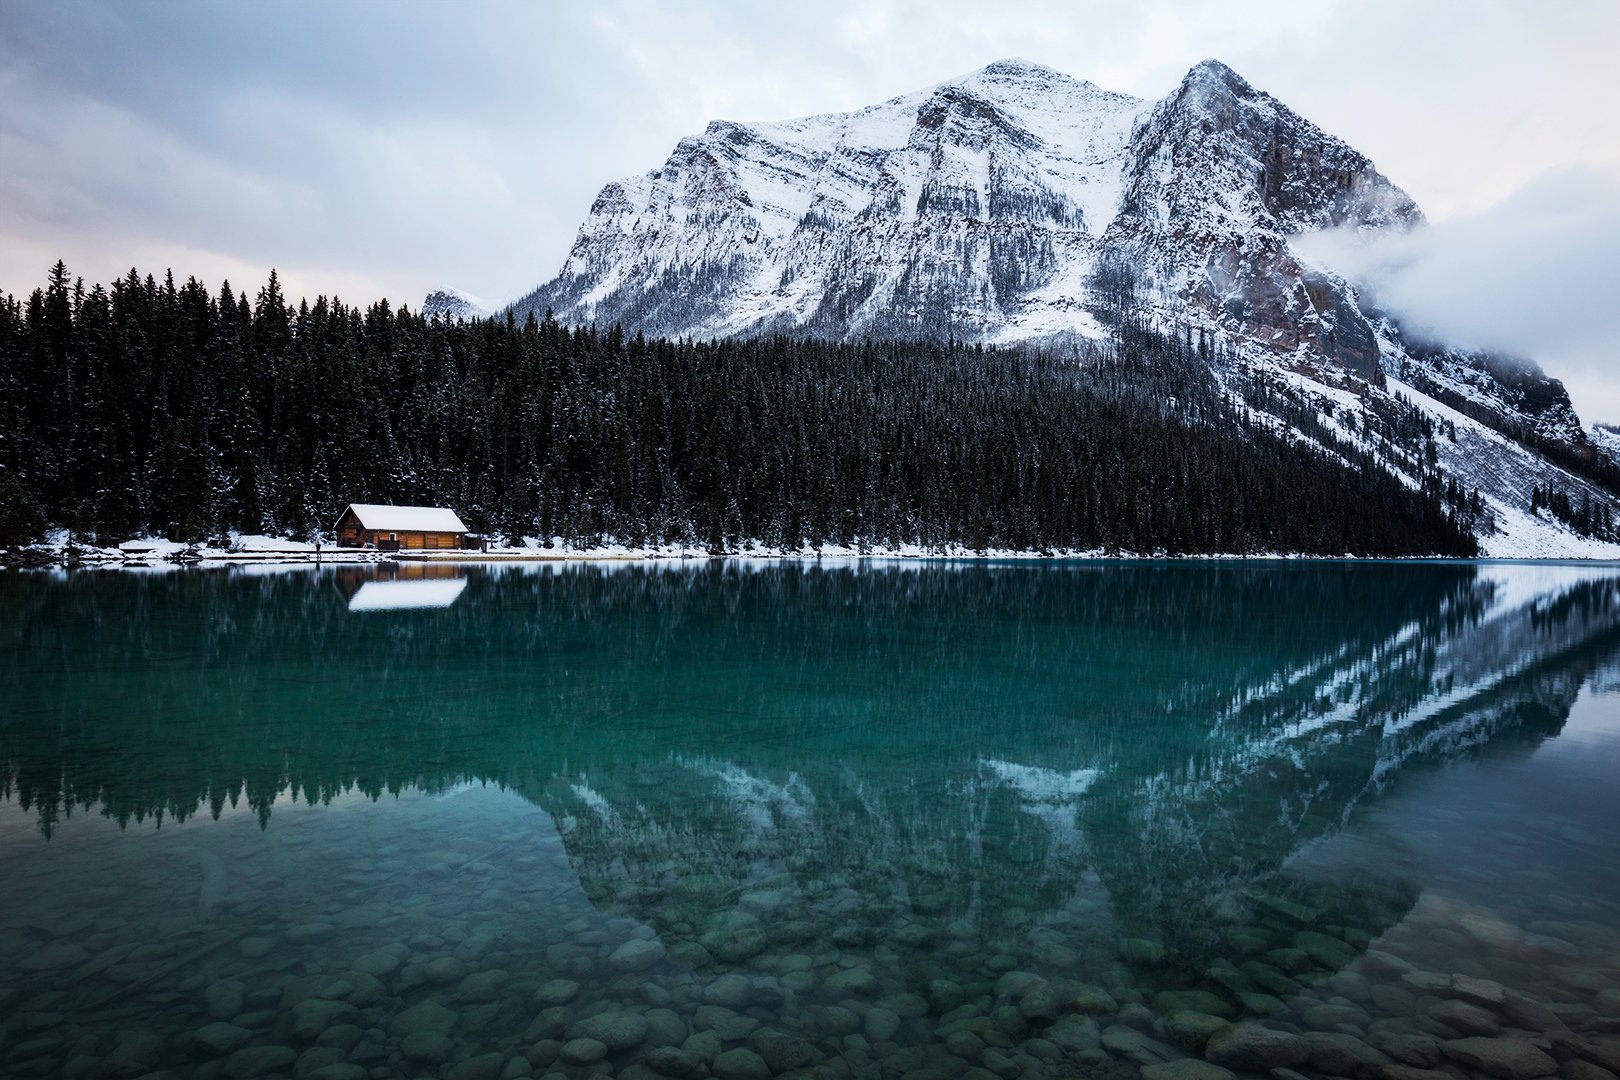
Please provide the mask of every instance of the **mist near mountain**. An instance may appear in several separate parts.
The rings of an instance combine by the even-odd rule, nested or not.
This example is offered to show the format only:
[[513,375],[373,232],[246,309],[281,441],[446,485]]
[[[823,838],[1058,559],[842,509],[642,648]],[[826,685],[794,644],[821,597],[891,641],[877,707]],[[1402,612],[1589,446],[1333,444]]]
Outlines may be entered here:
[[1397,317],[1409,334],[1452,345],[1518,356],[1557,370],[1589,419],[1620,419],[1620,325],[1614,318],[1612,305],[1620,280],[1620,181],[1589,169],[1550,172],[1488,210],[1404,232],[1332,229],[1294,239],[1294,249],[1360,285],[1365,300]]

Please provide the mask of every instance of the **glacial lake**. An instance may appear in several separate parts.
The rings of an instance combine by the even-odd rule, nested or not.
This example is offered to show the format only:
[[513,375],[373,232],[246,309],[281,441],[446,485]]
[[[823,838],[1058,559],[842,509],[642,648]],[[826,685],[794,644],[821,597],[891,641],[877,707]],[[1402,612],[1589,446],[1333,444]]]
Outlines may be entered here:
[[281,567],[0,575],[0,891],[0,1075],[27,1077],[511,1078],[993,1080],[1068,1077],[1222,1080],[1232,1074],[1391,1080],[1602,1080],[1620,1067],[1620,568],[1600,564],[917,562]]

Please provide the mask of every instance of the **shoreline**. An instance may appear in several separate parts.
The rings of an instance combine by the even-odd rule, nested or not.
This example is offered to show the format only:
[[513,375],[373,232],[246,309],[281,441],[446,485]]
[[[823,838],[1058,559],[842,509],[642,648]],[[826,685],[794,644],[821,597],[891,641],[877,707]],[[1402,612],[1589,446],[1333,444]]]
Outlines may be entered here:
[[16,552],[0,553],[3,569],[67,570],[118,569],[146,570],[217,569],[233,566],[332,566],[433,564],[479,566],[649,562],[692,563],[711,561],[839,562],[1051,562],[1074,561],[1117,563],[1178,562],[1424,563],[1443,564],[1541,563],[1602,566],[1620,563],[1620,559],[1602,557],[1514,555],[1459,557],[1436,555],[1373,556],[1275,552],[1229,553],[1110,552],[1103,550],[1067,551],[899,547],[850,548],[831,544],[820,549],[789,550],[759,547],[717,552],[699,548],[667,547],[632,548],[616,545],[593,548],[503,548],[484,551],[427,549],[395,551],[330,547],[295,542],[240,548],[195,547],[164,541],[113,548],[37,544]]

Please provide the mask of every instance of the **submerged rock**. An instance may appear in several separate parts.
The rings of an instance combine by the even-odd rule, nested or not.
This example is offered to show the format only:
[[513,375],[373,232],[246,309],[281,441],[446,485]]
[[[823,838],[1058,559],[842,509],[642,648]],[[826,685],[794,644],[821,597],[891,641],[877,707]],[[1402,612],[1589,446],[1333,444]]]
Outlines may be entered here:
[[719,1054],[714,1060],[711,1067],[714,1074],[719,1080],[770,1080],[772,1073],[765,1061],[756,1052],[743,1048],[736,1048]]
[[1470,1036],[1494,1036],[1502,1030],[1500,1023],[1494,1014],[1481,1006],[1455,999],[1440,1003],[1429,1010],[1428,1017],[1459,1035]]
[[1379,1069],[1392,1063],[1386,1055],[1359,1039],[1345,1034],[1312,1032],[1305,1037],[1310,1049],[1309,1065],[1313,1070],[1335,1076],[1352,1077],[1371,1075]]
[[1141,1067],[1141,1080],[1234,1080],[1234,1074],[1229,1070],[1207,1062],[1192,1058]]
[[1552,1075],[1558,1071],[1557,1061],[1526,1039],[1473,1037],[1442,1042],[1441,1051],[1446,1057],[1504,1080],[1529,1080]]
[[217,1020],[229,1020],[240,1014],[243,1010],[245,1002],[245,985],[232,979],[212,984],[204,993],[205,1001],[209,1016]]
[[648,1066],[661,1075],[674,1078],[684,1078],[696,1074],[703,1064],[698,1055],[689,1050],[673,1046],[663,1046],[651,1050],[647,1055],[645,1061]]
[[601,1042],[610,1050],[617,1052],[640,1044],[647,1037],[648,1025],[645,1016],[620,1010],[597,1014],[575,1023],[567,1029],[567,1038],[571,1040],[592,1039]]
[[878,990],[878,981],[870,969],[858,966],[837,972],[825,981],[825,988],[831,993],[843,995],[872,995]]
[[635,939],[624,943],[609,955],[607,962],[609,967],[621,972],[640,971],[655,965],[666,957],[665,947],[656,940]]
[[233,1053],[226,1061],[222,1070],[223,1075],[233,1080],[248,1080],[276,1071],[284,1070],[298,1059],[296,1053],[291,1047],[271,1045],[244,1048]]
[[598,1039],[582,1037],[569,1040],[562,1046],[559,1055],[562,1060],[572,1065],[583,1066],[599,1061],[608,1055],[608,1046]]
[[433,1032],[448,1033],[456,1024],[458,1017],[455,1012],[431,1000],[426,1000],[401,1012],[394,1017],[390,1026],[391,1033],[400,1038],[419,1032]]
[[544,1006],[555,1006],[562,1005],[573,999],[582,988],[578,982],[567,979],[554,979],[544,983],[534,992],[533,1003]]
[[430,1030],[414,1031],[401,1040],[400,1048],[405,1057],[411,1060],[434,1064],[441,1063],[449,1058],[454,1049],[454,1044],[447,1034],[441,1031]]
[[1265,1027],[1258,1024],[1241,1024],[1212,1035],[1204,1047],[1204,1056],[1209,1061],[1229,1069],[1240,1071],[1263,1071],[1275,1068],[1289,1068],[1304,1064],[1311,1056],[1311,1044],[1301,1036]]
[[252,1031],[224,1021],[217,1021],[207,1025],[193,1033],[193,1041],[202,1049],[217,1056],[222,1056],[242,1047],[252,1040]]

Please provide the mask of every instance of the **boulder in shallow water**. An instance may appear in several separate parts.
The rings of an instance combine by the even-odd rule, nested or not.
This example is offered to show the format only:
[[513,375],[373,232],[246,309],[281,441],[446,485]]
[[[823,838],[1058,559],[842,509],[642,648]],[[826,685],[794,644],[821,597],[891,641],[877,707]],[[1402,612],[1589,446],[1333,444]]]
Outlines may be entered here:
[[648,1067],[661,1075],[678,1079],[688,1077],[699,1072],[703,1064],[697,1055],[691,1051],[673,1046],[663,1046],[654,1049],[648,1053],[645,1060]]
[[1201,1051],[1211,1037],[1229,1026],[1228,1021],[1220,1017],[1195,1011],[1184,1010],[1172,1013],[1164,1018],[1164,1024],[1176,1043],[1193,1052]]
[[1365,1011],[1352,1005],[1322,1003],[1311,1007],[1305,1010],[1302,1017],[1305,1027],[1313,1030],[1330,1032],[1337,1031],[1346,1025],[1363,1030],[1372,1020]]
[[1450,979],[1450,995],[1481,1005],[1499,1008],[1507,1003],[1508,990],[1500,983],[1486,979],[1473,977],[1462,974],[1453,974]]
[[837,972],[825,981],[825,988],[831,993],[841,995],[872,995],[878,990],[878,981],[869,968],[858,966]]
[[901,1018],[890,1010],[880,1007],[871,1007],[864,1018],[864,1027],[867,1038],[873,1042],[882,1042],[894,1038],[902,1023]]
[[718,977],[703,988],[703,999],[706,1003],[738,1010],[748,1008],[752,995],[752,985],[749,979],[739,974],[729,973]]
[[1140,938],[1128,938],[1120,941],[1118,945],[1119,955],[1128,963],[1145,966],[1157,965],[1164,960],[1164,948],[1159,942]]
[[1416,1034],[1392,1035],[1382,1040],[1379,1046],[1387,1055],[1404,1065],[1422,1069],[1429,1069],[1439,1064],[1442,1058],[1438,1040],[1426,1035]]
[[1451,1073],[1440,1070],[1420,1068],[1400,1064],[1384,1065],[1379,1071],[1377,1080],[1455,1080]]
[[535,1004],[546,1007],[562,1005],[573,999],[582,988],[578,982],[567,979],[554,979],[546,982],[536,989],[532,999]]
[[772,1073],[764,1060],[756,1052],[743,1048],[737,1048],[720,1053],[713,1061],[711,1068],[718,1080],[770,1080]]
[[1141,1066],[1145,1066],[1179,1059],[1183,1056],[1181,1051],[1130,1028],[1116,1025],[1102,1035],[1101,1044],[1104,1048]]
[[621,1010],[612,1010],[580,1020],[569,1027],[566,1034],[568,1040],[593,1039],[602,1043],[611,1051],[616,1052],[636,1046],[643,1042],[647,1034],[648,1024],[644,1016]]
[[454,1044],[447,1034],[441,1031],[425,1030],[413,1032],[402,1039],[400,1045],[401,1051],[407,1059],[436,1065],[449,1059],[454,1049]]
[[251,1046],[237,1051],[226,1060],[222,1073],[231,1080],[248,1080],[273,1072],[285,1070],[297,1060],[297,1053],[288,1046]]
[[651,967],[663,960],[667,954],[664,946],[657,940],[633,939],[622,944],[609,955],[607,962],[608,966],[616,971],[623,972],[641,971]]
[[216,1056],[222,1056],[242,1047],[252,1040],[252,1034],[249,1030],[224,1021],[217,1021],[207,1025],[193,1033],[193,1041],[202,1050]]
[[425,1000],[397,1014],[390,1025],[391,1033],[401,1038],[417,1032],[433,1032],[448,1033],[455,1025],[458,1018],[455,1012],[431,1000]]
[[1074,988],[1069,1000],[1068,1008],[1077,1012],[1091,1014],[1111,1014],[1118,1010],[1119,1002],[1105,990],[1100,987],[1088,984],[1081,984]]
[[581,1037],[569,1040],[561,1047],[559,1056],[562,1061],[575,1066],[586,1066],[601,1060],[607,1056],[608,1047],[599,1040]]
[[1460,1036],[1494,1036],[1500,1032],[1501,1026],[1496,1016],[1489,1010],[1462,1000],[1453,999],[1439,1003],[1429,1010],[1428,1017],[1450,1031]]
[[245,985],[239,981],[233,980],[226,980],[210,985],[204,993],[207,1010],[210,1017],[217,1020],[229,1020],[240,1014],[243,1010],[245,1002]]
[[1229,1069],[1240,1071],[1264,1071],[1275,1068],[1288,1068],[1303,1064],[1310,1058],[1311,1050],[1309,1042],[1301,1036],[1251,1023],[1232,1026],[1211,1036],[1204,1047],[1204,1056],[1209,1061]]
[[440,956],[429,962],[423,969],[423,974],[427,981],[439,985],[449,985],[461,982],[468,975],[468,967],[464,962],[453,956]]
[[1382,1067],[1393,1063],[1386,1055],[1359,1039],[1345,1034],[1312,1032],[1305,1036],[1310,1048],[1309,1066],[1315,1071],[1343,1077],[1371,1077]]
[[291,1037],[301,1041],[313,1041],[328,1028],[353,1018],[356,1014],[355,1008],[346,1002],[321,999],[308,999],[293,1007]]
[[1559,1074],[1562,1080],[1620,1080],[1615,1073],[1594,1064],[1578,1059],[1572,1059],[1562,1063]]
[[142,1030],[131,1030],[120,1034],[116,1045],[105,1060],[111,1075],[120,1076],[132,1076],[144,1073],[152,1069],[163,1056],[165,1048],[164,1040],[154,1033]]
[[364,1066],[354,1063],[340,1062],[323,1066],[307,1074],[303,1080],[369,1080],[370,1073]]
[[1555,1074],[1558,1070],[1557,1062],[1528,1039],[1473,1037],[1443,1042],[1441,1046],[1442,1053],[1448,1058],[1503,1080],[1530,1080]]
[[1142,1067],[1140,1074],[1142,1080],[1234,1080],[1234,1074],[1226,1069],[1208,1062],[1189,1058],[1176,1061]]
[[750,1038],[750,1045],[762,1058],[773,1073],[779,1074],[794,1069],[808,1068],[821,1062],[824,1056],[814,1045],[804,1038],[775,1029],[765,1028],[755,1032]]
[[1212,992],[1201,990],[1184,990],[1180,991],[1163,991],[1154,995],[1153,1008],[1163,1014],[1185,1011],[1197,1012],[1232,1019],[1236,1017],[1236,1010],[1230,1003]]

